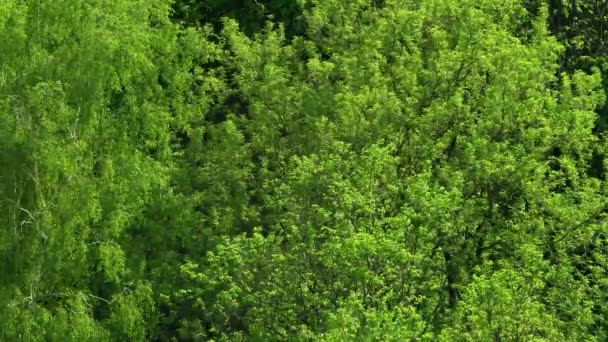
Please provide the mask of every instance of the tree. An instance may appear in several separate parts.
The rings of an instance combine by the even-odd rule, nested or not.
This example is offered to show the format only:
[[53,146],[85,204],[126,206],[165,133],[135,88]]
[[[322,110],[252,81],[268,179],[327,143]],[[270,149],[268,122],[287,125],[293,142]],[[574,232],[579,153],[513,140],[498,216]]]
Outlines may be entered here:
[[[240,231],[212,228],[227,236],[199,262],[187,262],[182,270],[188,286],[173,299],[177,303],[188,303],[190,318],[182,323],[182,333],[189,331],[202,338],[346,338],[350,336],[382,336],[375,328],[392,309],[407,312],[408,329],[393,333],[419,337],[494,336],[495,330],[484,332],[474,318],[484,314],[484,305],[503,293],[516,298],[497,314],[516,323],[500,329],[499,336],[590,338],[594,332],[588,299],[594,292],[583,283],[572,282],[577,272],[571,263],[571,249],[601,228],[602,180],[588,176],[593,148],[602,148],[592,132],[596,117],[593,110],[602,103],[599,74],[556,74],[560,45],[547,33],[542,10],[525,39],[518,36],[521,25],[515,19],[526,10],[517,2],[387,1],[380,7],[368,2],[314,2],[306,13],[307,34],[287,42],[281,29],[269,28],[252,38],[241,34],[235,22],[227,21],[223,34],[234,84],[244,105],[228,122],[244,134],[236,145],[249,151],[254,165],[236,168],[252,184],[249,203],[261,214]],[[506,274],[543,285],[522,292],[504,281]],[[486,297],[476,297],[474,290],[484,285],[487,278],[495,286]],[[515,311],[520,301],[532,304],[523,314]],[[218,224],[234,228],[234,219],[224,218]],[[538,328],[520,329],[524,322],[536,322]],[[223,208],[216,196],[206,196]],[[225,176],[233,174],[223,165]]]
[[[7,0],[0,5],[0,163],[0,235],[0,340],[356,340],[605,340],[605,221],[607,210],[602,158],[606,145],[598,131],[596,110],[604,104],[601,69],[577,64],[585,53],[574,53],[571,37],[553,33],[570,25],[541,2],[507,0],[426,0],[262,2],[235,2],[91,1],[66,0],[61,3]],[[571,13],[592,15],[591,5],[577,4]],[[584,30],[583,47],[599,44],[592,34]]]
[[[69,1],[54,3],[31,1],[4,1],[0,8],[0,60],[0,95],[0,160],[3,166],[0,178],[2,240],[0,250],[2,263],[1,294],[2,339],[50,340],[87,340],[93,338],[144,340],[152,329],[154,307],[150,285],[130,269],[129,250],[120,244],[131,228],[141,217],[154,192],[167,187],[169,180],[172,129],[185,124],[179,101],[172,98],[171,90],[182,92],[189,86],[179,78],[189,75],[188,64],[177,65],[180,31],[168,21],[169,3],[164,1],[141,2]],[[163,77],[172,84],[167,90],[157,81]]]

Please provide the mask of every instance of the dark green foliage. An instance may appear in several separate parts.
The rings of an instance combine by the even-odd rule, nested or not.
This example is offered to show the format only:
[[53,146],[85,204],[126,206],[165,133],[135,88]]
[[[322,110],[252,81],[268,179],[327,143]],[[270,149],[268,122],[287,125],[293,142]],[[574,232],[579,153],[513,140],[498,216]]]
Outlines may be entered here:
[[302,15],[302,11],[306,1],[288,0],[209,0],[205,1],[193,0],[178,0],[173,3],[174,12],[172,16],[173,20],[186,25],[204,25],[211,24],[217,31],[221,30],[222,17],[228,17],[237,20],[245,32],[250,35],[259,31],[264,28],[267,21],[283,24],[289,35],[301,35],[304,31]]

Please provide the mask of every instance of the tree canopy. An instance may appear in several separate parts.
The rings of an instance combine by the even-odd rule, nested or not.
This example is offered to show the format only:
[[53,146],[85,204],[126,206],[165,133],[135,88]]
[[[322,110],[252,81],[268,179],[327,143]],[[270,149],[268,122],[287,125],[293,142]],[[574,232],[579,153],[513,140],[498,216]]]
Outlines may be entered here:
[[60,1],[2,0],[0,8],[0,340],[13,341],[405,341],[603,341],[608,339],[608,222],[606,166],[606,23],[608,1],[541,0],[214,0],[68,0]]

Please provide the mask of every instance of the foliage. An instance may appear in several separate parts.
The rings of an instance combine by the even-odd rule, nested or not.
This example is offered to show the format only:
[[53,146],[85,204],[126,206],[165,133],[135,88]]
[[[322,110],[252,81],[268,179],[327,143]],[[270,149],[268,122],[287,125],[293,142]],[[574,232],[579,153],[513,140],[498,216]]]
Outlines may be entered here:
[[[606,340],[606,183],[603,158],[606,147],[596,113],[604,105],[601,25],[592,2],[569,7],[519,0],[249,1],[78,1],[49,2],[6,0],[0,4],[0,166],[0,340],[171,340],[178,341],[269,340],[426,340]],[[564,23],[576,13],[577,25]]]

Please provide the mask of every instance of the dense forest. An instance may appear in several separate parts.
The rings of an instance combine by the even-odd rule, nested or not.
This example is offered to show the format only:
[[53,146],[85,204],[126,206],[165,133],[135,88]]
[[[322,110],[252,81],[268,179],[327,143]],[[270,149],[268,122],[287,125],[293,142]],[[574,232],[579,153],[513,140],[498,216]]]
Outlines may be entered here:
[[0,0],[0,341],[608,341],[608,104],[608,0]]

